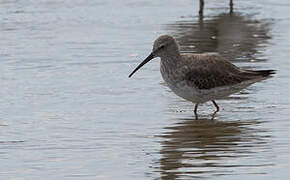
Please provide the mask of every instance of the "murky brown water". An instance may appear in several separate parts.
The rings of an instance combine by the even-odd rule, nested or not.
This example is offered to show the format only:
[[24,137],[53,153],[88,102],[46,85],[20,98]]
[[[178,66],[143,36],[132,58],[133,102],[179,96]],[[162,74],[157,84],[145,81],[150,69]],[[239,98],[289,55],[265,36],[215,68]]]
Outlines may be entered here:
[[[206,1],[205,17],[198,17],[198,2],[189,0],[181,1],[135,1],[131,0],[119,1],[87,1],[83,0],[69,1],[50,0],[34,1],[15,1],[1,0],[0,5],[0,60],[0,179],[195,179],[287,179],[290,166],[290,140],[289,136],[290,118],[289,75],[290,37],[288,32],[290,25],[289,2],[285,0],[277,2],[273,0],[239,1],[235,3],[235,14],[228,15],[228,1]],[[146,65],[134,78],[128,79],[128,74],[151,51],[153,40],[161,34],[170,34],[177,38],[182,50],[188,52],[218,52],[239,66],[252,69],[277,69],[277,74],[272,78],[254,85],[240,93],[218,102],[222,109],[212,121],[211,114],[214,110],[211,103],[200,106],[200,120],[195,120],[193,114],[193,105],[174,95],[164,84],[160,76],[158,59]]]

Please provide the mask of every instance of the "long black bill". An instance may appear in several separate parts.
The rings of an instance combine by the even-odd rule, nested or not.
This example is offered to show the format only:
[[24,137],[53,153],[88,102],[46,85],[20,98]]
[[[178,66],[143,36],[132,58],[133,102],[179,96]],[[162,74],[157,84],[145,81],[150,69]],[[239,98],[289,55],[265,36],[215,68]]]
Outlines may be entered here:
[[152,52],[145,60],[138,65],[135,69],[129,76],[129,78],[139,69],[148,62],[154,58],[154,56]]

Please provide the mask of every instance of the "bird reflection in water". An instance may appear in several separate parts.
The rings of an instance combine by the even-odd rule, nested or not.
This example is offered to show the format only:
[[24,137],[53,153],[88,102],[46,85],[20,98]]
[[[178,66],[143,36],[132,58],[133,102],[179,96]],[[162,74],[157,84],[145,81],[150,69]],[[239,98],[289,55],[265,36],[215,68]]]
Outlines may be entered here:
[[161,175],[162,179],[177,179],[199,177],[210,177],[216,175],[223,175],[238,174],[237,168],[252,168],[249,172],[243,172],[241,169],[240,173],[266,173],[261,171],[261,167],[272,166],[271,162],[265,162],[264,159],[258,158],[261,152],[266,152],[270,150],[268,142],[270,136],[266,135],[268,131],[257,128],[261,122],[257,120],[239,121],[217,121],[209,119],[202,119],[198,120],[194,119],[177,119],[177,123],[169,127],[165,128],[166,132],[162,136],[160,153],[161,155],[159,171]]
[[262,61],[266,59],[263,55],[263,51],[268,44],[271,37],[269,32],[272,22],[271,20],[255,20],[253,15],[245,15],[237,13],[231,14],[223,13],[206,19],[201,16],[190,20],[178,21],[167,25],[166,28],[177,40],[181,47],[181,51],[186,52],[194,52],[198,53],[209,52],[217,52],[226,58],[231,61],[239,61],[243,62]]

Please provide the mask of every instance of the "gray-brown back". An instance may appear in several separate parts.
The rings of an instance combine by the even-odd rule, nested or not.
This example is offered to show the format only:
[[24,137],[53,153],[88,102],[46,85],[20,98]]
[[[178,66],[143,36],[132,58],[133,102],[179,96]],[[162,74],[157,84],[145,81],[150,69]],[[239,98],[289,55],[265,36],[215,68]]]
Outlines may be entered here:
[[222,57],[216,54],[211,53],[203,54],[193,54],[187,53],[189,54],[182,54],[182,62],[179,62],[184,75],[182,79],[191,85],[195,85],[198,89],[209,89],[217,87],[224,86],[234,85],[245,81],[252,80],[257,80],[261,79],[266,76],[264,74],[258,71],[243,70],[237,67]]

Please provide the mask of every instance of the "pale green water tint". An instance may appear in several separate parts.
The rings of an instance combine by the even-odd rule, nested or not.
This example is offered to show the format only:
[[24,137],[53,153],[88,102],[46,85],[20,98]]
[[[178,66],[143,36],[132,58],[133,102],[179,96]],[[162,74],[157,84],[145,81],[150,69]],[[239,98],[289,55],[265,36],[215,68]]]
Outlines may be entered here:
[[[198,2],[189,1],[106,1],[90,2],[82,0],[72,1],[0,1],[0,16],[2,20],[0,26],[0,86],[0,179],[190,179],[287,179],[290,159],[289,131],[290,121],[289,75],[290,37],[288,32],[290,24],[288,11],[290,3],[286,1],[240,1],[235,3],[237,13],[233,16],[228,16],[227,2],[217,1],[206,2],[205,16],[202,20],[193,15],[198,14]],[[222,110],[212,122],[210,114],[214,109],[209,103],[200,107],[201,118],[197,121],[193,119],[193,105],[177,97],[165,87],[160,75],[158,59],[148,64],[131,79],[126,78],[136,65],[150,52],[154,40],[159,34],[173,34],[181,44],[182,50],[195,52],[206,51],[219,52],[240,66],[259,69],[278,69],[277,74],[269,80],[256,84],[239,94],[218,102]]]

